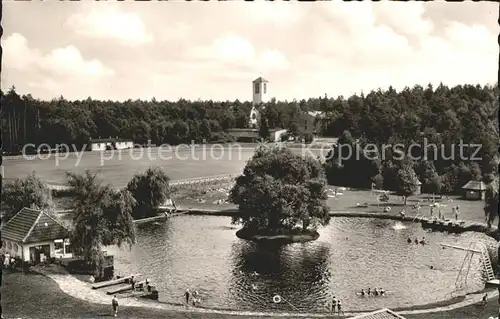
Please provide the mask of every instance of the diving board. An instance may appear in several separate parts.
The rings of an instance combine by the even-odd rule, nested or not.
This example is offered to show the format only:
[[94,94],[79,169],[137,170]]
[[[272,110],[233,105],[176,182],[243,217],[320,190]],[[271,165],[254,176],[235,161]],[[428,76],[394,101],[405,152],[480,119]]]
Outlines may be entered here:
[[441,243],[440,245],[444,247],[451,248],[459,250],[471,252],[480,254],[482,253],[481,251],[470,248],[468,248],[457,246]]

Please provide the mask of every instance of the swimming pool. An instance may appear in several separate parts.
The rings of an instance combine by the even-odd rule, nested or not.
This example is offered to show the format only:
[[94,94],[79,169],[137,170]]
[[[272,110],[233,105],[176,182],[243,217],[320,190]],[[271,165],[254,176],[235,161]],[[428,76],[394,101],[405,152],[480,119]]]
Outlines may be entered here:
[[[109,252],[115,255],[115,268],[118,274],[140,273],[150,278],[160,292],[160,302],[181,303],[186,287],[200,291],[203,307],[240,310],[324,312],[333,295],[342,301],[344,310],[371,310],[385,307],[394,308],[427,304],[449,299],[455,290],[455,281],[466,252],[452,249],[444,249],[438,244],[445,243],[467,247],[470,242],[479,241],[491,244],[494,240],[480,233],[467,233],[456,235],[425,232],[418,223],[403,223],[387,220],[368,218],[332,218],[330,225],[319,230],[321,237],[313,242],[281,246],[273,245],[260,245],[239,239],[234,235],[238,228],[231,225],[229,217],[201,216],[179,216],[166,221],[138,225],[137,244],[130,250],[110,247]],[[474,257],[468,279],[467,291],[472,292],[484,288],[478,259]],[[356,292],[368,288],[383,287],[388,293],[383,297],[359,297]],[[429,244],[425,245],[406,242],[408,238],[420,238],[425,236]],[[281,295],[285,301],[276,305],[271,300],[275,294]]]

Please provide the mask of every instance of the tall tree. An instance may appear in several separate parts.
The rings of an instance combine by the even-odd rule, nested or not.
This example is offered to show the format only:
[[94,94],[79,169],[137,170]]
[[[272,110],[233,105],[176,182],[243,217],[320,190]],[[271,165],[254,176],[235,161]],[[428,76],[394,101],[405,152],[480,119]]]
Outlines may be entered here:
[[265,117],[261,117],[260,121],[259,130],[259,136],[263,139],[269,139],[270,135],[269,127],[267,119]]
[[131,213],[136,202],[128,190],[115,190],[109,185],[104,185],[98,178],[98,174],[87,171],[83,174],[67,173],[67,182],[74,192],[73,204],[74,214],[71,241],[75,254],[83,259],[94,273],[95,277],[99,279],[103,276],[103,264],[104,258],[103,247],[108,245],[129,246],[135,244],[135,227]]
[[170,179],[164,171],[160,168],[156,167],[157,168],[149,168],[143,173],[134,174],[134,176],[128,184],[126,188],[133,196],[137,203],[133,211],[133,216],[137,219],[154,216],[156,213],[156,209],[166,201],[170,196],[170,187],[169,185]]
[[407,198],[412,195],[416,193],[420,184],[417,175],[413,169],[410,165],[406,165],[397,171],[397,183],[396,194],[405,197],[404,204],[406,208],[407,202]]
[[236,179],[236,183],[230,193],[230,197],[233,202],[239,205],[239,214],[232,219],[233,223],[242,224],[244,229],[251,229],[258,232],[274,234],[293,230],[300,225],[302,231],[322,225],[327,225],[330,219],[326,202],[326,182],[321,164],[313,158],[306,158],[293,154],[287,149],[280,147],[263,147],[258,149],[253,157],[247,164],[242,175]]
[[2,197],[3,202],[6,206],[5,214],[2,217],[2,223],[4,223],[11,219],[15,214],[25,207],[35,207],[52,213],[54,206],[52,199],[51,191],[45,183],[34,172],[23,178],[18,178],[13,181],[3,184]]

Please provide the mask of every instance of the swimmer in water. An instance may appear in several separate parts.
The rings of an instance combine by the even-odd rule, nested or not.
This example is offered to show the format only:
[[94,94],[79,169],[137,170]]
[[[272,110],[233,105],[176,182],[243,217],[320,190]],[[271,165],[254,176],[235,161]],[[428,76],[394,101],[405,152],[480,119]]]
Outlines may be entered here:
[[377,288],[375,288],[374,291],[374,295],[377,296],[379,295],[379,292]]
[[368,288],[367,293],[368,296],[372,295],[371,294],[371,288]]
[[365,290],[363,289],[361,289],[360,295],[363,296],[367,295],[366,294]]
[[385,292],[383,288],[380,288],[379,291],[381,296],[384,296],[385,294]]
[[426,244],[425,238],[424,236],[420,242],[423,246],[424,245]]
[[414,241],[416,245],[417,243],[418,245],[419,241],[416,237]]
[[408,238],[407,241],[408,243],[412,243],[412,239],[410,238]]

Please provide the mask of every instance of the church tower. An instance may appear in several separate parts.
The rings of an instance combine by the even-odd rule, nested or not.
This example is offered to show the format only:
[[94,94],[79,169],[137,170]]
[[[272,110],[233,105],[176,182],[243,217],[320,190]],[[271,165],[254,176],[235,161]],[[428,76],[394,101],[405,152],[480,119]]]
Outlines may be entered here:
[[260,77],[255,80],[252,83],[253,98],[252,101],[253,105],[250,114],[250,119],[249,123],[251,128],[258,128],[259,122],[259,111],[258,109],[260,105],[269,101],[268,85],[268,81],[261,77]]

